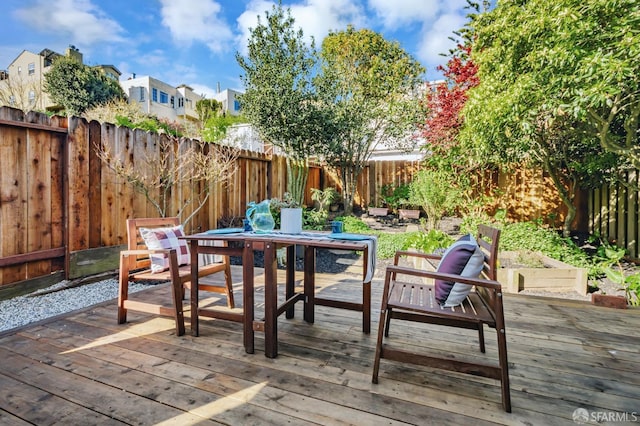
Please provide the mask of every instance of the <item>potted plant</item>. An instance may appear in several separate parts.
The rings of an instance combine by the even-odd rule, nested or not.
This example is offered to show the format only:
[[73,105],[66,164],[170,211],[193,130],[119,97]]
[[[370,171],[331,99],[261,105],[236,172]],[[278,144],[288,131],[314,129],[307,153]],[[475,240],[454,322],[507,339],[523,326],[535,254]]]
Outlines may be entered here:
[[298,234],[302,232],[302,206],[295,200],[294,200],[290,193],[285,192],[282,199],[272,198],[270,206],[272,211],[272,215],[276,218],[276,222],[279,222],[281,232],[291,234]]
[[337,211],[339,207],[339,202],[342,198],[340,193],[333,187],[329,187],[322,190],[315,188],[311,188],[311,197],[313,201],[318,203],[319,209],[321,211],[326,211],[330,209],[332,211]]
[[398,214],[400,219],[418,219],[420,215],[420,211],[410,200],[410,186],[407,184],[402,184],[394,188],[390,185],[383,186],[383,190],[386,194],[383,198],[386,204],[391,208],[392,212]]

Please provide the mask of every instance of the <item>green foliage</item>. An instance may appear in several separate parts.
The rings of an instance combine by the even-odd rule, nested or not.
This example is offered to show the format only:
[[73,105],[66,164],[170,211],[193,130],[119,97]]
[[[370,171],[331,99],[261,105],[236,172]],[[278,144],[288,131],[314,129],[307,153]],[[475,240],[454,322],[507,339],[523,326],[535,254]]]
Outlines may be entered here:
[[424,253],[434,253],[436,249],[445,248],[452,244],[454,240],[451,236],[439,230],[432,229],[427,232],[410,233],[410,234],[406,239],[402,248],[405,250],[410,248],[414,248]]
[[428,220],[427,225],[428,229],[435,229],[438,222],[445,213],[454,211],[463,201],[462,194],[458,188],[452,175],[445,170],[422,169],[415,175],[413,180],[410,185],[409,198],[410,203],[421,206],[427,215]]
[[356,217],[352,216],[340,216],[335,218],[335,220],[339,220],[343,221],[344,227],[344,232],[349,233],[372,233],[373,231],[369,225],[368,225],[360,219]]
[[287,157],[287,190],[301,203],[303,199],[308,173],[308,157],[315,155],[324,144],[323,136],[327,128],[325,120],[326,111],[318,99],[312,79],[317,60],[314,50],[314,42],[309,48],[305,43],[302,30],[294,28],[294,20],[289,9],[285,12],[281,3],[273,7],[271,13],[265,12],[265,23],[259,15],[257,26],[252,29],[248,42],[248,56],[244,57],[237,53],[236,58],[244,73],[241,77],[245,87],[245,94],[239,97],[246,119],[257,128],[263,140],[283,150]]
[[324,230],[327,224],[328,215],[328,211],[324,210],[305,209],[303,212],[303,228],[313,230]]
[[381,193],[382,199],[384,204],[388,207],[396,214],[398,209],[409,205],[410,188],[408,184],[402,184],[398,186],[395,186],[391,184],[386,184],[381,187]]
[[87,66],[68,56],[61,56],[55,60],[49,71],[44,75],[44,89],[53,102],[64,107],[68,115],[80,115],[86,110],[96,105],[102,104],[118,98],[124,98],[125,95],[118,82],[108,77],[98,69]]
[[340,200],[341,196],[339,192],[335,188],[331,187],[328,187],[323,190],[316,188],[311,188],[311,196],[312,200],[318,203],[320,211],[327,210],[330,205]]
[[411,149],[416,141],[411,136],[416,128],[416,124],[423,114],[422,105],[415,93],[422,81],[423,67],[397,43],[386,40],[382,35],[367,29],[356,30],[350,26],[345,30],[330,33],[322,42],[321,56],[322,70],[315,81],[324,104],[330,107],[331,125],[328,129],[330,134],[323,156],[329,165],[340,171],[346,213],[350,214],[356,189],[357,179],[373,151],[382,142],[401,149]]
[[236,116],[229,114],[222,114],[220,115],[211,115],[207,120],[203,122],[203,127],[201,131],[201,139],[207,142],[218,142],[226,137],[228,128],[236,124],[247,122],[243,116]]
[[222,114],[223,104],[214,99],[201,99],[196,102],[195,110],[198,115],[200,122],[205,123],[211,118]]
[[509,251],[527,250],[534,251],[538,251],[552,258],[577,267],[587,268],[589,276],[596,277],[602,275],[601,258],[594,259],[577,246],[571,238],[563,237],[555,231],[541,227],[539,224],[532,222],[521,222],[503,225],[499,249]]
[[625,292],[628,303],[634,306],[640,306],[640,272],[627,275],[625,273],[621,262],[626,253],[626,249],[617,249],[606,244],[601,246],[605,256],[605,261],[608,265],[604,269],[605,275],[613,282],[621,286],[621,287]]

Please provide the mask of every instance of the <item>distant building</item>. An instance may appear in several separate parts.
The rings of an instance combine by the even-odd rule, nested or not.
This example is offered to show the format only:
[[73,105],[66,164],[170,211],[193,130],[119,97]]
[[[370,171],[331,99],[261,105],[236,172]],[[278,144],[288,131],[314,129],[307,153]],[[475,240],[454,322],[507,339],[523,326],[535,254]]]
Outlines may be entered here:
[[[54,111],[61,107],[53,103],[44,90],[45,74],[49,71],[54,60],[62,55],[49,49],[44,49],[39,53],[35,53],[25,50],[8,66],[7,70],[0,71],[0,104],[25,110]],[[95,67],[102,70],[109,77],[118,80],[121,73],[114,65],[100,65]],[[83,55],[76,47],[71,45],[67,49],[64,55],[75,58],[78,62],[83,63]]]
[[120,84],[128,98],[130,103],[137,103],[143,112],[152,115],[172,121],[192,120],[198,120],[198,115],[196,111],[196,102],[204,98],[195,93],[192,88],[184,84],[177,87],[174,87],[150,76],[136,77],[133,75],[130,79],[120,81]]
[[239,115],[241,111],[241,106],[237,96],[242,94],[242,93],[232,89],[226,89],[222,91],[218,87],[218,92],[211,97],[222,104],[223,112],[228,113],[235,116]]

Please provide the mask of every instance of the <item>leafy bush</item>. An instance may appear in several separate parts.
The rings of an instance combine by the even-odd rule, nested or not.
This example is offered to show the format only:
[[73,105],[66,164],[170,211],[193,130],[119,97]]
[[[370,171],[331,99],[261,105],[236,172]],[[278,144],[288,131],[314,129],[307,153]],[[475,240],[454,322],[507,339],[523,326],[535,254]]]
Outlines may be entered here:
[[414,248],[424,253],[434,253],[437,249],[449,247],[455,240],[447,234],[439,230],[433,229],[426,233],[420,232],[410,233],[406,238],[402,247],[405,250],[409,248]]
[[409,199],[410,203],[421,207],[427,215],[429,229],[435,229],[438,222],[445,213],[454,211],[460,204],[463,198],[455,183],[454,178],[449,172],[442,170],[423,169],[416,174],[410,186]]

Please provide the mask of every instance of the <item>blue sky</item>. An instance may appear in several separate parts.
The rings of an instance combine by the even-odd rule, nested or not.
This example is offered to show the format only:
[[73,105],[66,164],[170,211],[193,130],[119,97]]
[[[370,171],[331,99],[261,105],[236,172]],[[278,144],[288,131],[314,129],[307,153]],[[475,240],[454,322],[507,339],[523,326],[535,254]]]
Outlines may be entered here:
[[[197,92],[205,95],[214,93],[218,84],[222,88],[243,89],[240,77],[242,72],[235,59],[235,52],[245,52],[249,29],[256,26],[258,15],[262,16],[276,2],[262,0],[3,0],[3,14],[0,27],[0,69],[5,69],[24,49],[37,53],[46,48],[63,54],[69,45],[75,45],[83,54],[85,63],[91,65],[106,64],[115,65],[126,79],[134,73],[138,76],[148,75],[173,85],[188,84]],[[283,0],[283,6],[291,8],[297,26],[302,28],[305,36],[313,36],[318,46],[329,30],[342,30],[350,23],[356,28],[369,28],[382,34],[385,38],[396,41],[427,68],[426,78],[430,80],[440,77],[434,67],[447,60],[440,55],[453,47],[449,37],[466,23],[466,0]]]

